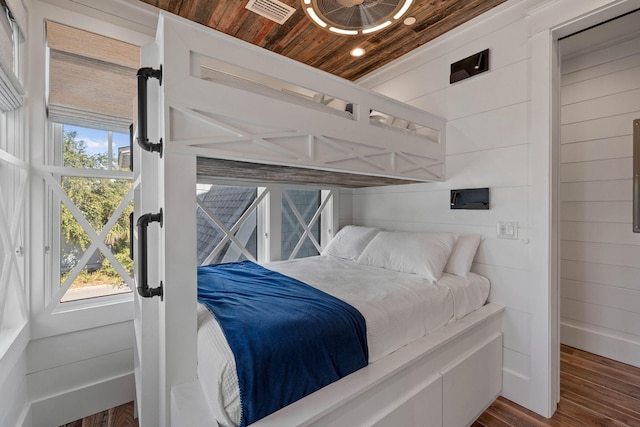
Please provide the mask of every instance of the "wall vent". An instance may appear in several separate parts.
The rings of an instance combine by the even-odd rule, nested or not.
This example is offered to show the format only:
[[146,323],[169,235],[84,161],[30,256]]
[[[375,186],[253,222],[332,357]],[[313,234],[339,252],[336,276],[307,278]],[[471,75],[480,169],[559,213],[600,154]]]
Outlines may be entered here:
[[285,4],[277,0],[250,0],[246,6],[246,9],[250,10],[279,24],[283,24],[295,11],[296,9]]

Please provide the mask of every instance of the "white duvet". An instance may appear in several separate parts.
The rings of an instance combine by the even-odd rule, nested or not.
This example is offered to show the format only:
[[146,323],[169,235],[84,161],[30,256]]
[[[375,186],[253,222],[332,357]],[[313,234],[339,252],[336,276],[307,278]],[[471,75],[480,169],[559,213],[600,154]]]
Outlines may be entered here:
[[[489,280],[472,272],[465,278],[445,273],[439,281],[433,283],[416,275],[400,273],[380,268],[361,265],[355,262],[328,256],[318,256],[303,259],[270,263],[263,265],[267,268],[297,279],[340,299],[356,308],[365,317],[370,364],[409,343],[481,307],[486,301],[489,291]],[[198,376],[211,408],[221,426],[235,426],[239,424],[241,410],[238,383],[233,355],[216,320],[204,305],[198,304]]]

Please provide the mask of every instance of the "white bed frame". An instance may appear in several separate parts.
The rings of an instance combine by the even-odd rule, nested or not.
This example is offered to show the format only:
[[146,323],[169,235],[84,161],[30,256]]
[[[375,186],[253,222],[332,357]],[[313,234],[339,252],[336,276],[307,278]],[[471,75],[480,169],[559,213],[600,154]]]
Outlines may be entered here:
[[[150,78],[148,85],[148,137],[150,142],[164,141],[162,156],[134,148],[135,216],[163,211],[162,225],[150,224],[148,238],[149,287],[157,287],[162,281],[163,299],[136,297],[135,312],[136,345],[135,364],[137,410],[142,426],[194,427],[215,425],[196,373],[196,158],[202,157],[343,172],[418,181],[444,180],[445,122],[439,118],[367,90],[352,83],[166,13],[160,13],[156,41],[142,49],[142,65],[158,69],[162,64],[162,84]],[[479,310],[407,346],[357,372],[253,424],[257,426],[347,425],[404,426],[467,426],[499,395],[502,385],[502,336],[500,322],[501,307],[490,303]],[[221,67],[224,71],[271,87],[248,85],[209,80],[211,67]],[[353,104],[353,116],[310,101],[314,94],[319,98],[335,97]],[[386,125],[369,116],[384,114]],[[275,88],[300,95],[275,94]],[[138,272],[140,255],[135,260]]]

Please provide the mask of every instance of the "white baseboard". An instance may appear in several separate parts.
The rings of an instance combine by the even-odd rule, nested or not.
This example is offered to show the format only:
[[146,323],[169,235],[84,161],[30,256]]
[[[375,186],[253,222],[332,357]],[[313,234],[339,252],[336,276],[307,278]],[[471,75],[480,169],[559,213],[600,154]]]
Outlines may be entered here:
[[585,324],[580,325],[562,321],[560,334],[561,336],[561,343],[573,347],[608,358],[622,362],[636,367],[640,367],[640,342],[632,340],[628,337],[618,336],[614,331],[600,330]]
[[32,402],[27,417],[31,417],[31,422],[22,427],[44,427],[59,426],[134,400],[135,391],[134,376],[132,372],[127,374],[51,397],[38,401]]

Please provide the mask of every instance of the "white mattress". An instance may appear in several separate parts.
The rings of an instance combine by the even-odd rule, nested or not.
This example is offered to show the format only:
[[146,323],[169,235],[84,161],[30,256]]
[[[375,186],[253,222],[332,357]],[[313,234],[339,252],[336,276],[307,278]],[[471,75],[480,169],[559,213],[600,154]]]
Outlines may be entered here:
[[[370,364],[409,343],[481,307],[486,301],[489,291],[489,280],[472,272],[465,278],[445,273],[438,282],[432,283],[416,275],[399,273],[384,269],[362,265],[355,262],[328,256],[320,256],[296,260],[268,263],[265,267],[302,281],[342,300],[356,308],[365,317]],[[198,376],[213,412],[222,427],[239,425],[240,415],[240,399],[234,357],[217,322],[205,306],[198,304]]]

